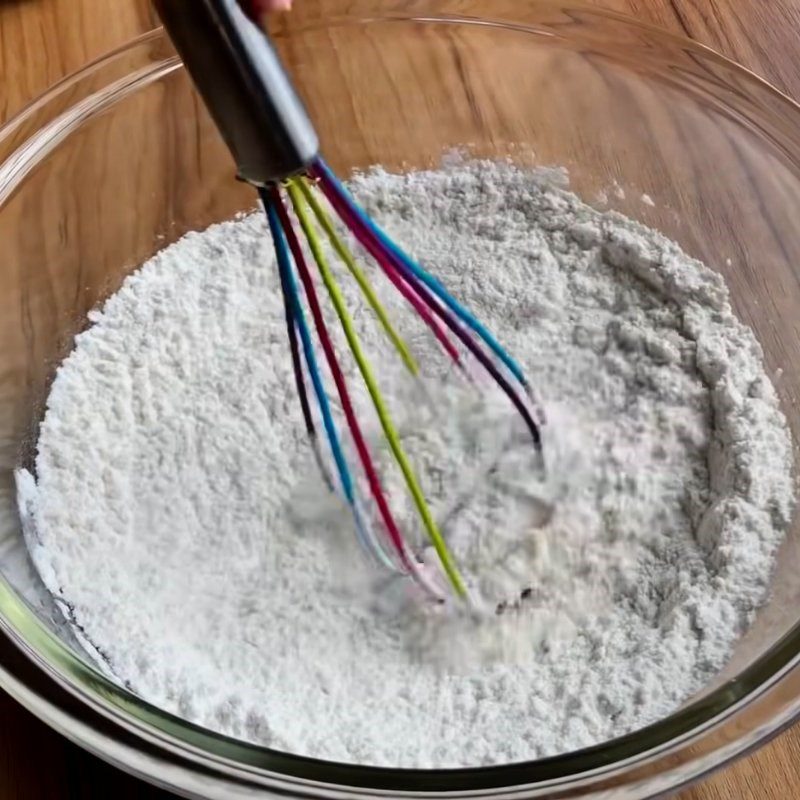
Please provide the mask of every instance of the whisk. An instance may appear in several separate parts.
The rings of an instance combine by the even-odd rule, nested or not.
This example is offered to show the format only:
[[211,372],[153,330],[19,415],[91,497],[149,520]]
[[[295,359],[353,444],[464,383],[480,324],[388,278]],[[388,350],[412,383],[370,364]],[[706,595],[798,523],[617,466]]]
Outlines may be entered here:
[[[275,250],[285,312],[289,349],[304,423],[322,474],[332,490],[339,492],[351,510],[358,541],[371,558],[388,569],[410,576],[433,598],[442,601],[448,591],[424,569],[396,519],[351,396],[351,392],[322,305],[330,302],[380,422],[380,427],[431,545],[435,548],[450,594],[468,600],[468,587],[436,521],[356,329],[326,252],[334,252],[354,281],[409,374],[420,376],[419,364],[371,282],[369,272],[349,248],[343,232],[348,230],[375,269],[382,273],[423,322],[447,357],[468,377],[476,365],[500,387],[525,424],[536,453],[541,456],[540,416],[524,371],[481,322],[431,274],[398,246],[360,207],[320,155],[317,135],[263,28],[256,21],[256,8],[234,0],[157,0],[155,7],[234,157],[240,178],[256,188],[265,209]],[[347,455],[323,375],[322,363],[326,363],[356,455]],[[377,512],[375,524],[364,509],[355,475],[360,469]]]

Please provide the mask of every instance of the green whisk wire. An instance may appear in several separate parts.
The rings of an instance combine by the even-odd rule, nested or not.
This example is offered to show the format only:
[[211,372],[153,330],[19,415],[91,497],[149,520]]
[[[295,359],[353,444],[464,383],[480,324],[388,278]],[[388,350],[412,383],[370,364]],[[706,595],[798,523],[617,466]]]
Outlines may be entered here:
[[301,180],[289,179],[285,185],[298,220],[302,228],[349,345],[373,403],[384,433],[403,476],[423,525],[437,553],[446,575],[457,595],[463,598],[467,596],[466,587],[431,512],[410,462],[403,449],[399,435],[381,393],[371,367],[363,351],[340,289],[323,253],[321,241],[309,215]]
[[348,249],[336,231],[330,218],[314,194],[304,177],[297,181],[305,199],[328,237],[334,249],[353,277],[379,320],[385,332],[394,345],[399,355],[411,374],[415,376],[419,374],[419,368],[407,345],[392,324],[385,307],[381,303],[367,277],[356,262],[352,254]]

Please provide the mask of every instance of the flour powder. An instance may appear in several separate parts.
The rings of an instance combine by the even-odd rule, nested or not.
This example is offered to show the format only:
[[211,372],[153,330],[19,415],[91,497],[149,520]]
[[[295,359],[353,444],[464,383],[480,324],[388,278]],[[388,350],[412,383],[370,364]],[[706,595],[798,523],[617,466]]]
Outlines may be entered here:
[[[545,174],[482,161],[402,176],[376,169],[351,183],[367,210],[481,317],[522,364],[542,399],[547,469],[494,469],[491,447],[503,437],[479,435],[473,457],[456,458],[460,420],[475,433],[498,430],[519,444],[506,409],[459,400],[462,392],[425,331],[386,284],[378,287],[430,376],[417,403],[389,345],[346,275],[339,272],[355,321],[471,588],[490,611],[477,620],[421,608],[402,583],[364,571],[347,514],[325,493],[309,452],[295,391],[272,247],[261,213],[188,235],[143,266],[105,303],[57,373],[41,430],[34,474],[18,473],[19,504],[33,561],[79,637],[106,672],[144,699],[211,729],[286,751],[347,762],[408,767],[474,766],[536,758],[592,745],[658,720],[673,711],[719,671],[767,594],[773,562],[793,510],[791,441],[755,337],[733,315],[722,279],[655,232],[613,213],[596,212]],[[348,361],[353,392],[378,456],[377,425]],[[387,478],[401,518],[408,516],[401,497]]]

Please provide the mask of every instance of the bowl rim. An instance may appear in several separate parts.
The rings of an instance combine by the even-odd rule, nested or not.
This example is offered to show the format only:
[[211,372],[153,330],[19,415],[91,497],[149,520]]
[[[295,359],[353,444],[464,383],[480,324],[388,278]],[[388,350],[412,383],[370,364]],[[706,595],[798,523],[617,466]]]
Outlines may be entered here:
[[[549,796],[590,796],[622,770],[641,770],[637,786],[647,792],[674,788],[694,780],[771,739],[800,716],[800,622],[768,651],[728,683],[666,718],[625,736],[588,748],[530,762],[463,769],[390,769],[324,761],[252,745],[200,728],[133,696],[71,651],[26,606],[0,574],[0,685],[46,722],[91,751],[144,778],[190,792],[199,770],[206,770],[204,781],[219,781],[220,797],[235,797],[232,787],[252,787],[300,796],[333,796],[345,786],[349,797],[368,797],[390,791],[393,796],[446,792],[451,796],[532,797],[547,789]],[[710,61],[741,76],[752,89],[767,93],[800,121],[800,105],[767,81],[708,47],[623,14],[575,2],[561,3],[548,0],[525,0],[528,7],[545,7],[616,23]],[[293,29],[294,34],[335,25],[391,21],[481,25],[552,36],[546,29],[504,18],[478,18],[438,11],[459,4],[454,0],[422,0],[364,15],[358,8],[377,6],[370,0],[358,0],[348,5],[348,14],[307,22]],[[106,53],[58,81],[0,126],[0,146],[52,101],[88,77],[143,47],[167,44],[162,28],[155,28]],[[144,88],[180,66],[176,56],[168,54],[126,84],[122,93],[97,93],[91,97],[113,103],[132,92]],[[25,148],[0,162],[0,203],[25,178],[25,170],[2,173],[11,158],[40,159],[48,150]],[[34,132],[41,142],[53,141],[53,122]],[[174,774],[169,781],[159,776],[167,764]],[[437,10],[433,14],[415,13],[415,6]],[[128,750],[119,749],[129,739]],[[10,187],[4,196],[3,181]]]

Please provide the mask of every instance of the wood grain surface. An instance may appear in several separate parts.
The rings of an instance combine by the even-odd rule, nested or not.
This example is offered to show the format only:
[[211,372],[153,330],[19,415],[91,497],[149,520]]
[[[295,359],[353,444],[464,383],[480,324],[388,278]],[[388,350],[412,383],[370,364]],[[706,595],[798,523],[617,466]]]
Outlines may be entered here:
[[[0,0],[0,124],[48,86],[93,58],[121,44],[133,36],[155,26],[156,20],[147,0]],[[796,98],[800,98],[800,0],[594,0],[596,5],[631,14],[641,19],[689,36],[735,58]],[[167,798],[166,794],[115,771],[61,739],[0,693],[0,800],[34,800],[56,798]],[[752,756],[680,795],[685,800],[717,800],[723,798],[778,800],[800,796],[800,729],[791,730]],[[339,9],[347,6],[346,0],[298,0],[297,18],[312,7],[315,13],[334,5]]]

